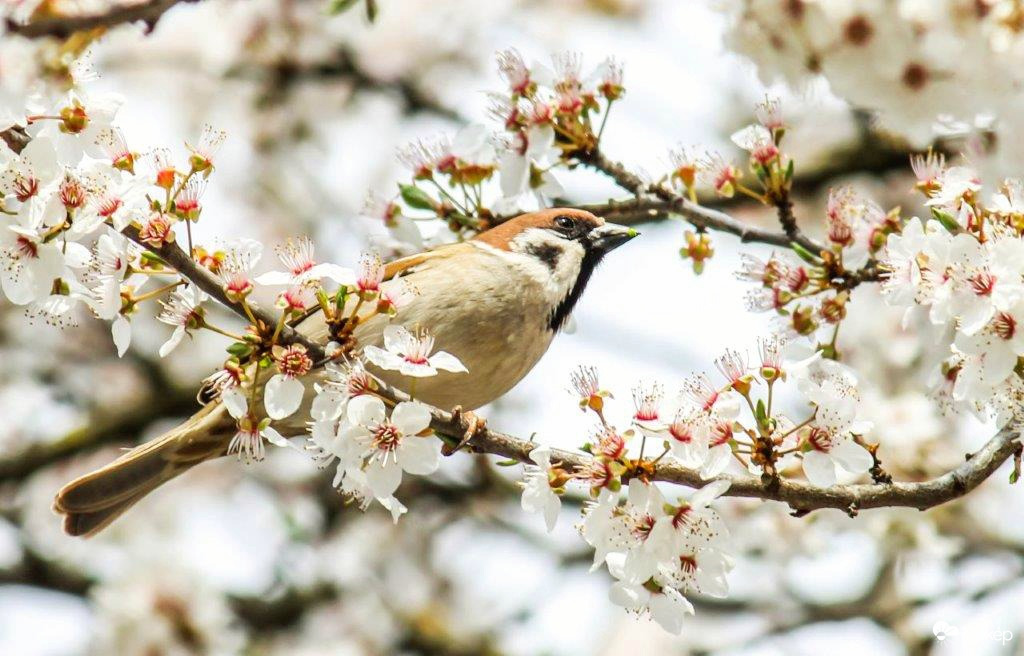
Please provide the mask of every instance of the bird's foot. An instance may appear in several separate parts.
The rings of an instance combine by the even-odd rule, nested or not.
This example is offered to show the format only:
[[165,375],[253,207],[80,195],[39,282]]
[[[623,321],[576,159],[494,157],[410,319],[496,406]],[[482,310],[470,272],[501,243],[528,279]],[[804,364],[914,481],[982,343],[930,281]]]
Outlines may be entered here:
[[465,432],[458,444],[453,446],[446,442],[442,448],[442,455],[449,456],[467,446],[474,437],[486,430],[486,420],[473,412],[463,410],[461,406],[456,406],[452,411],[452,417],[454,422],[464,428]]

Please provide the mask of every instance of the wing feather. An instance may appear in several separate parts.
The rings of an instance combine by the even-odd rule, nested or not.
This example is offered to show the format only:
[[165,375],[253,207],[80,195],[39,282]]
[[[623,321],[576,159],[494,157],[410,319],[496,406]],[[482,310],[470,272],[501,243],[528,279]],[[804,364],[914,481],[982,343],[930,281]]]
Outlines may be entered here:
[[455,256],[461,253],[465,253],[472,249],[472,245],[466,242],[444,245],[434,249],[411,255],[390,262],[385,265],[385,280],[391,280],[412,273],[423,265],[428,264],[436,260]]

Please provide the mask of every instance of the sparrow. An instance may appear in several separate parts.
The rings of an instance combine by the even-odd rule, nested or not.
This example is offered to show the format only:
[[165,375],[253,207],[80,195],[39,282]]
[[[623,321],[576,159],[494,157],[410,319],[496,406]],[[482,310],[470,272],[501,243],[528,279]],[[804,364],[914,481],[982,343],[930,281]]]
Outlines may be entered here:
[[[607,253],[635,237],[637,232],[578,209],[555,208],[524,214],[482,232],[471,239],[398,259],[386,265],[383,291],[400,284],[412,289],[414,294],[393,318],[378,314],[359,324],[354,333],[357,349],[382,345],[385,326],[398,323],[412,331],[426,327],[435,338],[435,349],[449,352],[461,361],[468,372],[439,372],[436,376],[416,379],[415,398],[436,407],[471,411],[504,395],[537,364],[576,306],[595,269]],[[129,451],[105,467],[70,482],[57,493],[53,509],[64,516],[64,531],[73,536],[89,536],[103,529],[151,491],[203,461],[226,455],[237,425],[222,403],[214,398],[177,428]],[[320,370],[310,373],[302,409],[291,417],[273,424],[286,438],[307,432],[313,384],[324,372]],[[322,314],[307,317],[296,329],[310,339],[326,345],[330,333]],[[368,364],[366,369],[386,383],[408,393],[409,377]]]

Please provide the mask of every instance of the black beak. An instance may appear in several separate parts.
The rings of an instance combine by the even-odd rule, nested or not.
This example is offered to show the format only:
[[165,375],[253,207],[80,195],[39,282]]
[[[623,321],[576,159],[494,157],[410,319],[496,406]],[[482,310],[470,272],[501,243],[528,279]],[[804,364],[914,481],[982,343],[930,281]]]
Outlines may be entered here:
[[603,225],[592,230],[587,234],[586,239],[591,249],[603,254],[611,251],[635,237],[639,234],[635,229],[609,223]]

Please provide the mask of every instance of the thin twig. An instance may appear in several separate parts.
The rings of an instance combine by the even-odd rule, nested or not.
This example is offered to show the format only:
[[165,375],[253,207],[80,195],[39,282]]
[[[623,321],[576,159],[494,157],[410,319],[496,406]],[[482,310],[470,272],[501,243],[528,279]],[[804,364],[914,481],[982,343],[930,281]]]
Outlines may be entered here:
[[29,38],[35,38],[48,36],[65,38],[77,32],[99,28],[108,28],[139,21],[145,23],[147,31],[151,31],[159,19],[172,7],[181,2],[194,2],[198,0],[151,0],[138,4],[116,4],[104,12],[95,14],[59,16],[42,18],[26,23],[19,23],[7,18],[7,32]]
[[763,230],[743,223],[722,212],[701,206],[659,184],[650,184],[618,162],[610,160],[599,149],[577,153],[576,158],[583,164],[608,175],[622,188],[634,194],[638,205],[652,196],[661,203],[645,206],[647,210],[655,209],[680,215],[697,228],[715,230],[736,235],[744,242],[755,242],[788,247],[793,241],[816,254],[825,248],[799,232],[793,236],[780,232]]

